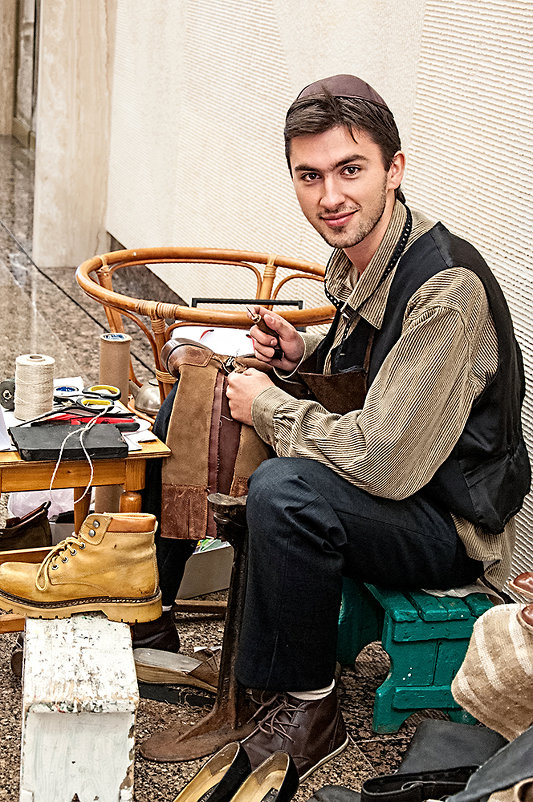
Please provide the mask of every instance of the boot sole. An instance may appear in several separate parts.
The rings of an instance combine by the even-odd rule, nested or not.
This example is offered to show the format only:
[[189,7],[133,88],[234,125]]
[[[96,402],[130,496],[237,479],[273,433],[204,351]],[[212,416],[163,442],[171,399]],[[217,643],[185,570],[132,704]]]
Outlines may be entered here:
[[300,783],[304,782],[313,773],[317,770],[323,765],[330,760],[337,756],[344,751],[347,747],[349,743],[349,739],[347,735],[345,742],[339,747],[310,768],[299,779]]
[[101,597],[96,597],[52,603],[31,603],[26,600],[7,594],[0,590],[0,608],[6,611],[32,618],[49,619],[56,619],[67,618],[76,613],[101,612],[111,621],[120,622],[131,624],[151,621],[160,617],[162,611],[160,591],[152,596],[142,600]]

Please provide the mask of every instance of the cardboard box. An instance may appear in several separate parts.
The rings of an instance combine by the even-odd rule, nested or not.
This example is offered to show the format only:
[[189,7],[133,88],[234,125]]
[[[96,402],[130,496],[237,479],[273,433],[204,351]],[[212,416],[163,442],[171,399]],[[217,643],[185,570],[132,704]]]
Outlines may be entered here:
[[217,547],[201,551],[197,551],[188,559],[182,581],[177,595],[177,599],[188,599],[225,589],[229,587],[233,560],[233,548],[228,542],[221,542]]

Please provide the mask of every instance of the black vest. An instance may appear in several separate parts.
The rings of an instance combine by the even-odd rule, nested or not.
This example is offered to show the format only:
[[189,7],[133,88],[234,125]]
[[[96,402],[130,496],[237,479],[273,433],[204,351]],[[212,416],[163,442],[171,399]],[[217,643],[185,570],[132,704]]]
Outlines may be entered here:
[[[464,429],[453,451],[421,492],[449,511],[493,533],[500,533],[507,522],[521,507],[530,486],[530,465],[522,433],[520,412],[525,390],[522,356],[514,335],[510,313],[501,288],[484,260],[472,245],[450,233],[442,224],[438,223],[412,245],[399,261],[389,294],[382,327],[376,331],[362,318],[344,343],[334,349],[331,356],[332,372],[350,371],[362,367],[369,336],[374,335],[370,360],[368,381],[370,386],[387,355],[401,335],[403,319],[409,299],[425,282],[440,271],[459,266],[469,269],[477,275],[485,288],[498,339],[498,366],[495,375],[475,401]],[[321,370],[334,338],[336,322],[317,351],[317,369]]]

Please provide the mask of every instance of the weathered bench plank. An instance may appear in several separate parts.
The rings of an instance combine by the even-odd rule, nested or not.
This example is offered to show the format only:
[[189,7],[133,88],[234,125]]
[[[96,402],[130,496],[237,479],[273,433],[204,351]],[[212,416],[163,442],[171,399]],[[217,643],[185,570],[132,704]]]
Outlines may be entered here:
[[76,793],[81,802],[131,802],[133,798],[133,769],[134,723],[139,697],[132,651],[129,625],[108,621],[101,613],[76,615],[68,619],[50,620],[27,619],[25,657],[23,676],[23,721],[21,767],[20,802],[71,802]]

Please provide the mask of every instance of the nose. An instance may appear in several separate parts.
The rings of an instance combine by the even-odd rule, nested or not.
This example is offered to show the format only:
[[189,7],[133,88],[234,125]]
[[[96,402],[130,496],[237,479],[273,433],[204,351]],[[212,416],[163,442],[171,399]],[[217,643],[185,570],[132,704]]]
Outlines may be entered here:
[[336,176],[330,175],[329,176],[325,176],[323,184],[323,192],[320,203],[323,208],[327,210],[335,210],[344,203],[345,198]]

